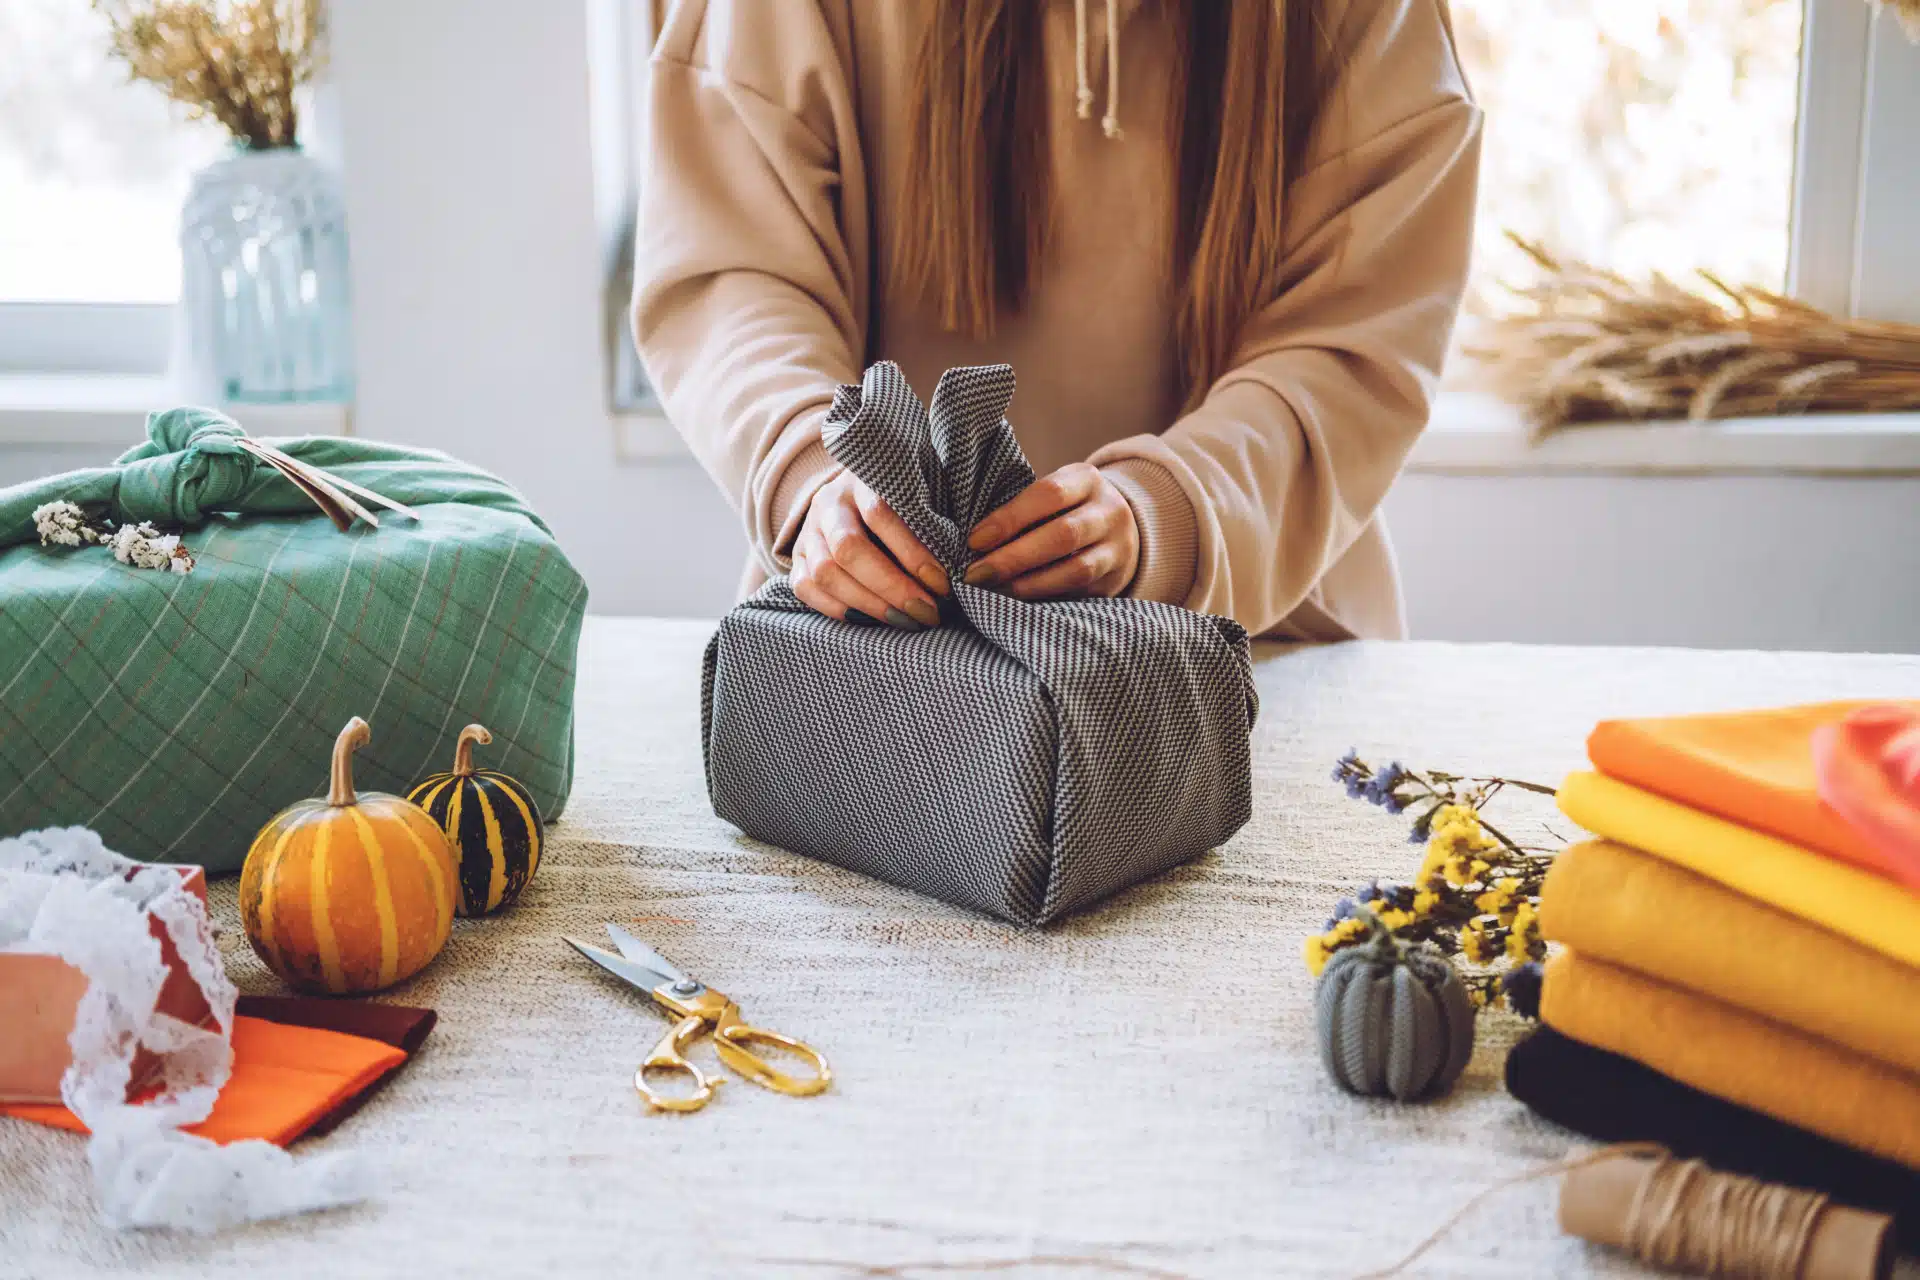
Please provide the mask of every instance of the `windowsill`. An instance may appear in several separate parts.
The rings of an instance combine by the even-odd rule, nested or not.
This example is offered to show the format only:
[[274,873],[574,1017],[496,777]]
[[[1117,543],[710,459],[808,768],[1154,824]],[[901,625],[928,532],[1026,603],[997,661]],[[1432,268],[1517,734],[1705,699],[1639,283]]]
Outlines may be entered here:
[[1406,469],[1413,473],[1501,475],[1548,474],[1681,475],[1722,474],[1920,475],[1920,413],[1776,416],[1704,422],[1595,424],[1568,428],[1536,441],[1530,438],[1516,410],[1489,395],[1451,391],[1438,399],[1430,426],[1415,446]]
[[[144,439],[146,415],[182,402],[165,376],[52,374],[48,375],[0,373],[0,446],[101,445],[128,447]],[[227,405],[221,409],[252,433],[260,436],[343,435],[352,434],[351,409],[347,404]]]

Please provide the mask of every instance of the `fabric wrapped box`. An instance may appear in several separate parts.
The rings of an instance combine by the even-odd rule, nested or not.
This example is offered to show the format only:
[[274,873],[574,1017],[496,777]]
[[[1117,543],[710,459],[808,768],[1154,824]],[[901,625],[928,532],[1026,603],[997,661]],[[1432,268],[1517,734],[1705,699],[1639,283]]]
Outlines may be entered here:
[[[145,861],[202,863],[210,872],[237,870],[257,830],[288,803],[325,792],[333,739],[354,714],[369,720],[374,738],[354,766],[363,788],[404,794],[410,784],[450,764],[457,730],[478,721],[494,734],[486,763],[523,781],[548,819],[559,816],[571,785],[574,669],[587,588],[546,527],[506,483],[439,453],[352,439],[304,438],[270,442],[303,469],[412,507],[418,519],[388,511],[343,531],[231,421],[207,410],[175,410],[150,417],[147,441],[113,464],[0,490],[0,835],[50,826],[90,826],[113,848]],[[183,574],[123,565],[103,546],[40,546],[33,511],[53,501],[74,501],[93,516],[181,529],[198,566]]]
[[828,452],[889,503],[953,578],[943,626],[919,632],[850,625],[812,612],[779,577],[726,615],[704,655],[703,740],[709,794],[718,815],[758,839],[1012,921],[1033,925],[1053,921],[1221,844],[1248,820],[1251,802],[1249,732],[1258,709],[1245,631],[1235,622],[1163,604],[1119,598],[1031,603],[963,583],[971,528],[1035,479],[1005,418],[1015,381],[1007,365],[949,370],[925,409],[895,365],[882,362],[838,393],[823,434]]

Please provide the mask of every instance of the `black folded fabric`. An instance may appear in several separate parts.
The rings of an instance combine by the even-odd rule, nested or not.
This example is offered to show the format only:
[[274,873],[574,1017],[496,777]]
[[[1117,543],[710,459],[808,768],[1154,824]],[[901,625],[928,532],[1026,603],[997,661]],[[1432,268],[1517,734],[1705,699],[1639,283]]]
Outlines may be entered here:
[[1843,1203],[1892,1215],[1898,1244],[1909,1253],[1920,1248],[1920,1171],[1875,1157],[1682,1084],[1628,1058],[1580,1043],[1544,1026],[1511,1049],[1504,1068],[1509,1093],[1542,1117],[1601,1142],[1654,1141],[1683,1158],[1700,1158],[1719,1170],[1820,1191]]

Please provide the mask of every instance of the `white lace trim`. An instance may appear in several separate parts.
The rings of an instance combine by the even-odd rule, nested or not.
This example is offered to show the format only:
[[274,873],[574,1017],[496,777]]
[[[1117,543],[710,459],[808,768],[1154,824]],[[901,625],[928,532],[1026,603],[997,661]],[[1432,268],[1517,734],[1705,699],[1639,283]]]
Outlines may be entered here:
[[[109,851],[91,830],[76,827],[35,832],[0,842],[0,949],[53,954],[80,970],[89,980],[71,1036],[72,1063],[61,1081],[62,1100],[93,1132],[88,1151],[103,1220],[115,1227],[175,1227],[203,1231],[359,1201],[374,1191],[369,1170],[348,1152],[297,1159],[261,1139],[221,1145],[179,1130],[207,1117],[232,1068],[231,1036],[236,993],[224,970],[203,905],[171,870],[140,865]],[[155,1010],[166,970],[147,915],[159,919],[213,1012],[216,1030],[192,1026]],[[160,1094],[139,1106],[126,1104],[134,1055],[142,1047],[161,1057]]]

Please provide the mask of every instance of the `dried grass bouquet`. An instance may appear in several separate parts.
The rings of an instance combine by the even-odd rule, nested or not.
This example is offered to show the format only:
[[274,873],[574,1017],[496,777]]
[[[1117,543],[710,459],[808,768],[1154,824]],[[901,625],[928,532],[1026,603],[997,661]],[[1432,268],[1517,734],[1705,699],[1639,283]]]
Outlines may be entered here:
[[321,0],[92,0],[112,26],[112,53],[126,62],[132,79],[147,81],[189,108],[190,117],[215,117],[237,141],[255,149],[291,146],[296,136],[295,90],[311,81],[323,61],[324,15]]
[[1560,259],[1536,243],[1510,236],[1540,269],[1539,281],[1512,290],[1521,305],[1490,321],[1465,352],[1480,364],[1480,382],[1521,408],[1536,431],[1586,422],[1649,419],[1702,419],[1809,412],[1887,412],[1920,409],[1920,325],[1840,319],[1779,294],[1753,287],[1733,287],[1702,271],[1706,291],[1688,290],[1657,274],[1644,285],[1584,263]]

